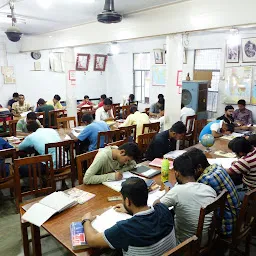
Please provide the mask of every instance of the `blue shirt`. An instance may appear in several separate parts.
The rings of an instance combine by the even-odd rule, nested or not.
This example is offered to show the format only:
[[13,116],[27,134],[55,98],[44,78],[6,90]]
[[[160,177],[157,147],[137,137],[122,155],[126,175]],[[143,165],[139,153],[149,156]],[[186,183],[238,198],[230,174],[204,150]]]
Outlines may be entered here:
[[[108,131],[110,130],[108,125],[103,121],[96,121],[86,126],[83,130],[79,135],[78,138],[81,141],[85,141],[83,140],[88,139],[90,143],[88,150],[91,151],[95,150],[97,149],[97,145],[98,133],[101,132]],[[100,148],[104,147],[104,137],[101,137],[100,144]]]
[[[31,134],[25,138],[19,146],[19,150],[25,150],[29,148],[34,148],[40,155],[44,155],[45,153],[45,145],[49,143],[52,143],[61,142],[61,139],[57,131],[53,129],[49,128],[38,128],[37,131]],[[49,154],[51,154],[53,158],[53,162],[55,169],[56,167],[56,153],[54,148],[50,148],[49,150]]]
[[[11,145],[6,141],[2,138],[0,136],[0,150],[9,149],[9,148],[13,148],[13,146]],[[8,176],[10,171],[9,170],[10,165],[9,164],[5,164],[4,166],[6,171],[6,175]],[[2,164],[3,160],[0,159],[0,165]]]
[[217,120],[213,121],[207,124],[202,130],[199,136],[199,142],[203,136],[207,134],[212,134],[212,131],[211,126],[214,124],[220,124],[218,123],[222,122],[222,120]]

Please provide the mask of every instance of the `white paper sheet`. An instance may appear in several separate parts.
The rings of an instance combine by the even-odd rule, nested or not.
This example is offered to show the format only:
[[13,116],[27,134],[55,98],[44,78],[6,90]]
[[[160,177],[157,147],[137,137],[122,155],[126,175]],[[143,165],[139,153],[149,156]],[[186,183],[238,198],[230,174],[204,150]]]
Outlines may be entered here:
[[150,192],[148,196],[148,200],[147,202],[148,206],[152,206],[155,201],[159,199],[165,194],[165,190],[159,191],[161,190],[156,190],[151,192]]
[[172,151],[164,155],[164,158],[173,159],[175,159],[187,151],[183,150],[174,150],[176,151]]
[[225,169],[229,169],[231,166],[233,162],[237,161],[237,158],[214,158],[216,159],[212,158],[214,159],[208,159],[208,162],[211,164],[216,164],[220,165]]

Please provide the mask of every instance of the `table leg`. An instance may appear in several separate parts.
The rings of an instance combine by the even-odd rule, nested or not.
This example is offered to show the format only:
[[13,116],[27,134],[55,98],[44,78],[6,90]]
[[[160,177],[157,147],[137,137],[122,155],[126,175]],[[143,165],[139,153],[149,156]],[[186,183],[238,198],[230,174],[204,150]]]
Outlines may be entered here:
[[31,230],[32,242],[33,252],[33,256],[42,256],[41,246],[40,237],[40,228],[32,224],[31,225]]

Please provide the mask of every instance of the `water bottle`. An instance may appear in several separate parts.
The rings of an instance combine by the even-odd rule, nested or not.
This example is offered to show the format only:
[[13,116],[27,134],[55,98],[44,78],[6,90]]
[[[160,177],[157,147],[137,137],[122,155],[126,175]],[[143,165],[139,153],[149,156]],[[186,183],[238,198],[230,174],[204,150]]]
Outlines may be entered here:
[[164,182],[169,181],[169,160],[167,159],[163,159],[161,167],[161,180],[163,184]]

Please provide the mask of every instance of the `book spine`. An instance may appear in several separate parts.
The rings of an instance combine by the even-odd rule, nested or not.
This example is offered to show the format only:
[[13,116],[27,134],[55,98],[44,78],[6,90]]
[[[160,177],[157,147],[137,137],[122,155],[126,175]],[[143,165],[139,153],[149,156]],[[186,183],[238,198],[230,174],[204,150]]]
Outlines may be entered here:
[[81,222],[72,222],[70,226],[71,241],[73,250],[88,248],[88,245],[85,238],[84,227],[83,227]]

